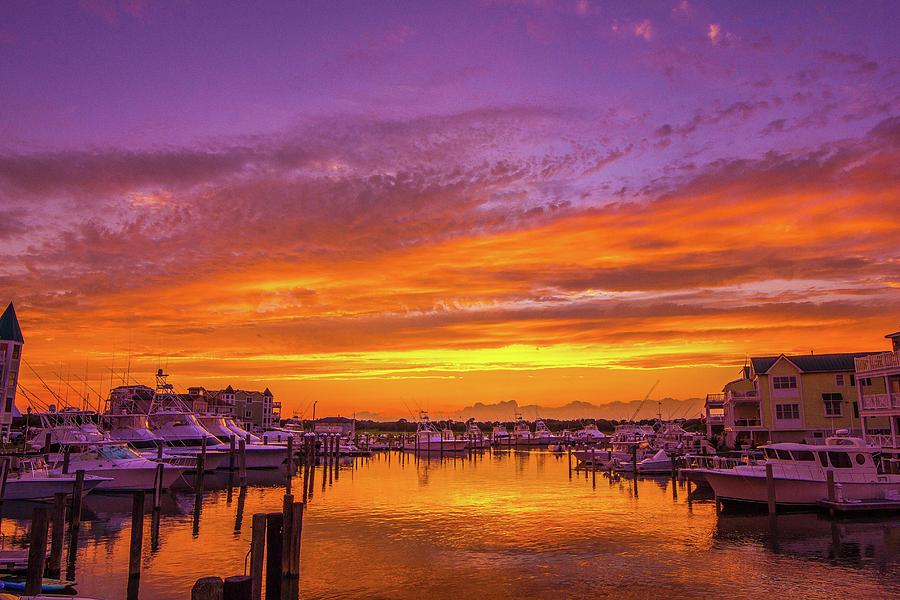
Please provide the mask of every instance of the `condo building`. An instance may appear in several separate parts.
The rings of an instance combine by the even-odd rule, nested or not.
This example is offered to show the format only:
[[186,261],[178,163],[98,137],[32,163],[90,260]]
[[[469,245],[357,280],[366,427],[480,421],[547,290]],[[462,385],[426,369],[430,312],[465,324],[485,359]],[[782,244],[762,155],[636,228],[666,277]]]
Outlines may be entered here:
[[16,412],[15,400],[24,340],[17,318],[13,304],[11,302],[0,317],[0,436],[4,439],[8,438],[10,431],[13,417]]
[[893,454],[900,454],[900,331],[884,336],[892,342],[892,350],[855,358],[856,383],[864,435],[866,442],[872,445],[879,446]]

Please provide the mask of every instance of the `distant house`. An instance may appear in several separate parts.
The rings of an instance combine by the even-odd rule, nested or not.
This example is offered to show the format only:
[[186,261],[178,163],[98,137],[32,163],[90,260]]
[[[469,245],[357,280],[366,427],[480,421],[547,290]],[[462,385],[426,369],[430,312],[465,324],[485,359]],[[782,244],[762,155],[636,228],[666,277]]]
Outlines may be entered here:
[[230,385],[223,390],[213,391],[200,388],[189,388],[189,392],[202,395],[206,400],[209,413],[231,416],[244,425],[256,430],[266,430],[279,424],[280,418],[281,403],[275,402],[271,391],[267,388],[263,391],[251,391],[235,389]]
[[355,433],[355,421],[345,417],[327,417],[316,420],[314,424],[314,431],[318,434],[338,434],[344,436],[353,436]]

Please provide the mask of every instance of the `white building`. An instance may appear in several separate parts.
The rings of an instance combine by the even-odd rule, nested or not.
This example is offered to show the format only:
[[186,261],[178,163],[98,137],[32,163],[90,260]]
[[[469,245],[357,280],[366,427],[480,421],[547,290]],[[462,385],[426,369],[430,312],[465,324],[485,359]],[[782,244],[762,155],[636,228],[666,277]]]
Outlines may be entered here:
[[[880,446],[886,451],[900,455],[900,331],[884,336],[892,341],[892,350],[857,358],[855,362],[856,372],[856,381],[860,415],[863,424],[862,428],[867,443]],[[883,380],[883,385],[873,385],[873,380]]]

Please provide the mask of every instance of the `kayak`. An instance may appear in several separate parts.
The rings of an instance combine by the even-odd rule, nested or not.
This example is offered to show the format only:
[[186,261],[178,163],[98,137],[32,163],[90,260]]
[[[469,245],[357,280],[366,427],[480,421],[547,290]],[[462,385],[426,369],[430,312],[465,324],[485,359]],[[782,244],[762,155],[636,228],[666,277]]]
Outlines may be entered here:
[[[44,578],[42,582],[41,592],[57,592],[70,590],[77,584],[73,581],[70,581]],[[24,591],[26,583],[26,577],[0,576],[0,590]]]

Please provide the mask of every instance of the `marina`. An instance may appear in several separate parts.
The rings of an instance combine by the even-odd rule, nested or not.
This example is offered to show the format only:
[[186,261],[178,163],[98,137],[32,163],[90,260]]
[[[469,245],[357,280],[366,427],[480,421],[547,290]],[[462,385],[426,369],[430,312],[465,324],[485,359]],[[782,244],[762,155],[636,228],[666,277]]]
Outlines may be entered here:
[[[463,458],[426,459],[394,450],[314,468],[304,514],[300,590],[306,598],[455,597],[480,594],[502,598],[516,591],[536,598],[577,597],[612,594],[626,599],[666,592],[689,598],[716,596],[753,597],[803,590],[803,598],[841,598],[836,586],[852,586],[856,598],[894,598],[900,582],[899,526],[892,520],[830,520],[815,512],[778,515],[774,522],[764,514],[718,513],[713,495],[666,476],[634,479],[612,473],[568,469],[566,456],[535,449],[518,451],[490,450]],[[141,555],[140,598],[187,597],[198,578],[240,574],[252,538],[251,515],[281,510],[286,481],[279,470],[248,473],[248,487],[241,489],[226,473],[206,475],[200,501],[189,491],[166,492],[162,500],[162,527],[157,532],[145,521],[145,545]],[[125,598],[132,506],[130,496],[93,494],[85,498],[77,551],[71,559],[79,594],[100,598]],[[9,548],[21,547],[27,543],[28,505],[4,501],[3,536]],[[708,569],[709,564],[744,564],[746,569]],[[302,467],[293,478],[293,490],[302,487]],[[779,572],[779,578],[756,577],[767,572]]]

